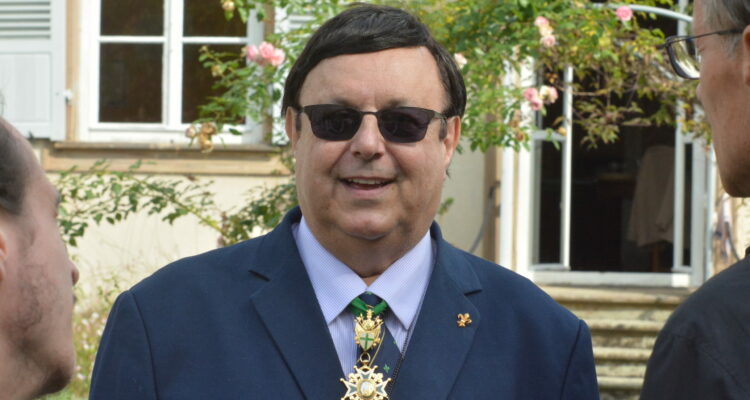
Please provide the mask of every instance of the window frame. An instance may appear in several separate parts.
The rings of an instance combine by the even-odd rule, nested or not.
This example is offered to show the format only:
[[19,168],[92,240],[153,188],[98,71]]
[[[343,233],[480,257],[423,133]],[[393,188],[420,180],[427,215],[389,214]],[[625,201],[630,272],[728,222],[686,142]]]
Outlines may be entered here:
[[[251,43],[260,43],[263,39],[264,30],[263,23],[257,21],[254,14],[249,16],[247,26],[247,33],[245,37],[183,36],[184,20],[184,0],[164,0],[164,34],[160,36],[114,36],[101,34],[101,0],[91,2],[91,7],[82,7],[82,21],[90,21],[81,25],[81,37],[84,44],[80,57],[81,98],[78,119],[85,123],[79,128],[78,140],[96,142],[135,142],[186,143],[190,141],[183,134],[189,123],[182,123],[182,109],[183,51],[185,45],[194,44],[219,45],[245,45]],[[109,122],[99,122],[100,45],[106,43],[157,44],[163,45],[162,58],[162,122],[157,123]],[[232,126],[244,132],[242,136],[222,135],[221,139],[226,144],[257,144],[263,142],[263,126],[248,119],[244,126]]]
[[[539,263],[534,260],[538,238],[537,231],[539,186],[537,181],[539,164],[535,145],[517,151],[510,147],[503,150],[502,181],[511,183],[501,187],[502,204],[500,217],[502,221],[499,242],[500,265],[515,265],[515,271],[540,285],[562,285],[666,287],[697,287],[713,274],[711,237],[716,183],[715,157],[713,151],[697,151],[708,148],[704,140],[684,136],[682,123],[678,122],[675,131],[675,185],[673,240],[673,266],[669,274],[630,272],[573,271],[570,266],[572,199],[573,128],[574,124],[572,91],[567,87],[562,94],[565,136],[553,134],[551,140],[561,143],[563,178],[561,182],[561,254],[559,263]],[[692,163],[692,177],[690,195],[690,264],[685,263],[682,254],[686,238],[684,234],[685,215],[686,163]],[[631,6],[650,13],[678,20],[678,33],[686,30],[685,24],[693,20],[689,16],[649,6]],[[519,75],[525,87],[535,83],[533,67],[525,67]],[[526,107],[526,122],[539,126],[539,114]],[[532,142],[547,140],[547,132],[539,131],[532,136]],[[565,86],[573,82],[573,69],[565,68]],[[683,108],[677,106],[677,121],[684,119]],[[515,75],[509,72],[507,84],[514,84]],[[692,146],[692,157],[688,158],[686,148]]]

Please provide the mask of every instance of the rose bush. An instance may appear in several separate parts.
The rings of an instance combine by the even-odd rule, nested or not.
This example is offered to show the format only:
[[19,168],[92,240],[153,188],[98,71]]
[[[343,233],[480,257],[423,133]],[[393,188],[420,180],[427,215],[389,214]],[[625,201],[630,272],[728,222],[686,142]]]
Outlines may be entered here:
[[[464,74],[468,92],[468,101],[463,134],[472,149],[485,150],[492,146],[522,146],[535,127],[522,124],[522,105],[528,101],[534,111],[545,112],[545,105],[556,102],[556,96],[529,100],[525,95],[525,89],[547,87],[560,91],[567,89],[561,78],[563,67],[575,67],[575,79],[569,89],[573,92],[576,127],[585,131],[584,140],[593,145],[617,140],[621,125],[675,125],[676,109],[680,101],[687,109],[686,115],[694,117],[694,84],[675,80],[666,71],[665,53],[656,47],[663,42],[664,34],[660,29],[642,26],[640,22],[654,19],[652,15],[636,13],[627,5],[594,4],[580,0],[511,0],[507,1],[469,0],[455,2],[438,0],[422,0],[410,2],[380,1],[406,8],[419,16],[432,30],[437,39],[453,53]],[[272,112],[288,68],[304,44],[311,29],[341,10],[346,5],[337,1],[314,2],[309,0],[236,0],[228,17],[248,18],[253,10],[265,23],[274,24],[272,10],[283,10],[283,15],[306,15],[311,17],[308,25],[268,36],[265,40],[287,53],[271,61],[270,43],[265,49],[249,47],[247,51],[248,63],[242,55],[220,55],[207,51],[200,57],[207,68],[219,67],[224,73],[217,79],[217,88],[225,90],[224,95],[211,99],[202,109],[200,122],[213,121],[221,129],[225,123],[248,117],[258,121],[266,121],[268,128],[280,130],[281,122]],[[693,135],[707,135],[706,125],[701,120],[690,120],[685,122]],[[669,8],[676,8],[672,0],[641,0],[628,3]],[[531,69],[536,78],[532,84],[520,80],[519,72]],[[654,112],[644,113],[645,102],[658,105]],[[551,132],[561,127],[562,119],[546,127]]]

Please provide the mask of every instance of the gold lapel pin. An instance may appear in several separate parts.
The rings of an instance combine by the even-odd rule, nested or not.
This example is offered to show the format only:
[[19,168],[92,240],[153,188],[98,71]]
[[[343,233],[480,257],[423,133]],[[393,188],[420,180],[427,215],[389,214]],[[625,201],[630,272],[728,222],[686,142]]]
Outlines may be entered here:
[[457,323],[458,327],[465,327],[471,324],[472,320],[470,319],[470,315],[469,313],[465,313],[463,314],[458,314],[458,319]]

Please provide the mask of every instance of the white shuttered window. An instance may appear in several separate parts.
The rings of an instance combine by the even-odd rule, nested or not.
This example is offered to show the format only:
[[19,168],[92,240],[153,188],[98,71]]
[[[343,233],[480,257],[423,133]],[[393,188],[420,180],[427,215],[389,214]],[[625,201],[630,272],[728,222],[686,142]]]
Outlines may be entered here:
[[18,128],[24,135],[61,140],[65,137],[65,2],[60,0],[35,1],[29,0],[0,0],[0,114]]
[[[198,61],[200,47],[207,45],[216,50],[238,52],[246,43],[259,43],[262,39],[262,25],[251,18],[246,25],[237,18],[226,22],[220,1],[192,0],[98,0],[86,13],[83,20],[92,22],[84,36],[88,37],[88,50],[82,61],[88,67],[81,70],[89,86],[84,119],[90,125],[82,134],[84,140],[98,141],[173,142],[186,141],[182,134],[189,123],[198,117],[198,106],[205,103],[207,96],[213,95],[211,74]],[[248,123],[244,137],[228,137],[226,142],[259,142],[261,127]]]

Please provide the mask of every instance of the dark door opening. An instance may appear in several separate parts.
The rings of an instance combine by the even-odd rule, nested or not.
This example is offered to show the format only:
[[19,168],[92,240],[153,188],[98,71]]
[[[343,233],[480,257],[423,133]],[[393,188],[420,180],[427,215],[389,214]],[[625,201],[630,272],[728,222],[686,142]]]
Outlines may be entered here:
[[[673,263],[675,175],[684,178],[683,265],[690,265],[688,246],[690,242],[690,207],[692,172],[692,144],[685,144],[685,169],[675,172],[675,129],[669,126],[620,126],[619,139],[612,143],[599,143],[594,147],[582,142],[587,127],[574,122],[572,159],[571,188],[570,267],[577,271],[670,272]],[[537,264],[557,264],[561,262],[562,171],[563,159],[562,148],[551,142],[536,141],[535,145],[537,192],[533,261]],[[668,35],[677,33],[677,21],[659,18],[644,23],[644,27],[658,27]],[[562,101],[549,106],[541,126],[552,126],[562,115]],[[639,98],[639,103],[646,114],[656,112],[659,106]],[[633,98],[613,99],[624,105]],[[596,86],[596,82],[584,83],[584,87]]]

